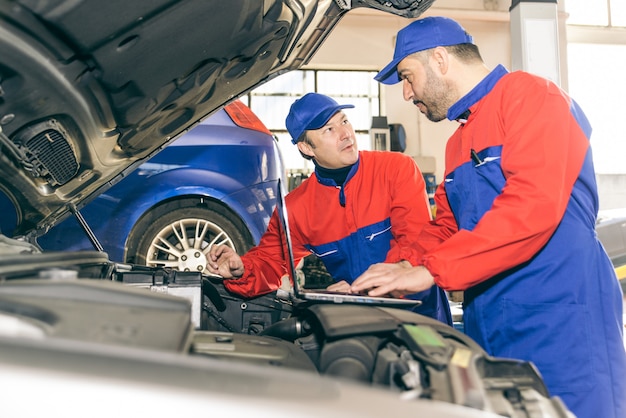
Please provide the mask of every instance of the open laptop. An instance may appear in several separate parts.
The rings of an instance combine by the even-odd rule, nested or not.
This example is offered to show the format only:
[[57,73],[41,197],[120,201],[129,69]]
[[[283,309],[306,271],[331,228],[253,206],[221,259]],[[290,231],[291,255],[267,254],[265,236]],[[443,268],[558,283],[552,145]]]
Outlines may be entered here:
[[294,296],[298,299],[331,303],[346,303],[395,307],[402,307],[407,308],[419,306],[422,302],[418,300],[387,297],[376,297],[359,294],[353,294],[345,292],[336,292],[325,289],[306,289],[304,281],[306,277],[299,278],[296,270],[293,250],[288,220],[287,210],[284,197],[282,190],[282,184],[279,179],[277,190],[278,191],[276,211],[277,210],[283,241],[283,253],[286,261],[288,274],[293,284]]

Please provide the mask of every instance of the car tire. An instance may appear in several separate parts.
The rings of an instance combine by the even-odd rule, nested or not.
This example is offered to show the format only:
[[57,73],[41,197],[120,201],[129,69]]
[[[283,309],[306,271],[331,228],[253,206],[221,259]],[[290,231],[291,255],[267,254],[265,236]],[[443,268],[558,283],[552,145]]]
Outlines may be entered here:
[[182,271],[205,271],[208,252],[213,245],[222,244],[230,246],[239,254],[243,254],[254,245],[250,233],[238,217],[222,205],[213,201],[181,200],[166,203],[148,212],[137,222],[130,235],[128,242],[127,262],[140,265],[167,267]]

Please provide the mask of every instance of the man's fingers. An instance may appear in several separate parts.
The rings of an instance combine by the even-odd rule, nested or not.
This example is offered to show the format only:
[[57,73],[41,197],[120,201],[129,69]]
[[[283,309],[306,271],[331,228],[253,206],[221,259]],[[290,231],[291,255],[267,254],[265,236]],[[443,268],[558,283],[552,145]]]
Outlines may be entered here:
[[332,284],[327,287],[327,290],[331,291],[340,292],[346,292],[350,291],[350,285],[345,281],[342,281]]
[[389,294],[392,289],[392,287],[387,284],[383,284],[379,286],[374,286],[370,289],[367,291],[367,295],[376,297],[377,296],[384,296],[388,294]]
[[213,247],[210,252],[215,259],[216,260],[223,255],[226,255],[232,248],[225,245],[219,245]]
[[[355,281],[351,287],[351,291],[355,292],[359,292],[365,290],[370,290],[367,292],[373,296],[379,295],[378,291],[373,289],[384,285],[388,283],[392,279],[388,276],[384,275],[380,275],[374,272],[367,272]],[[374,291],[375,294],[370,293]]]
[[224,262],[219,264],[218,273],[219,274],[225,279],[229,279],[233,278],[232,270],[230,268],[229,263]]

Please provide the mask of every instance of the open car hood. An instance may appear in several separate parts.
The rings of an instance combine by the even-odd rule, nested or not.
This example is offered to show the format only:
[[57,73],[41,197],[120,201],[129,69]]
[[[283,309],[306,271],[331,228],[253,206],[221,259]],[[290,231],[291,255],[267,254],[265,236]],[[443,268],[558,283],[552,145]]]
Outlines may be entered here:
[[139,0],[130,1],[72,0],[0,0],[0,188],[17,208],[17,227],[12,236],[37,237],[94,198],[191,127],[229,102],[274,77],[307,63],[336,24],[350,9],[366,7],[410,18],[419,17],[435,0],[241,0],[215,1]]

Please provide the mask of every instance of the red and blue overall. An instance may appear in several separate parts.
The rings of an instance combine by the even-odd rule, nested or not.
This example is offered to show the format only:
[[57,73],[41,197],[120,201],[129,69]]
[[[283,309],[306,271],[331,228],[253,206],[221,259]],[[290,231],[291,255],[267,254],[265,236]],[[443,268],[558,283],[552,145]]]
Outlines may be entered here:
[[[360,151],[358,160],[348,174],[343,186],[338,187],[332,179],[321,177],[317,171],[285,197],[296,265],[304,257],[314,253],[319,257],[334,280],[351,283],[372,264],[384,262],[393,263],[405,260],[416,266],[421,260],[421,255],[414,242],[421,230],[431,219],[431,214],[423,176],[413,159],[401,153],[373,151]],[[241,279],[224,281],[228,290],[247,297],[258,296],[275,290],[281,286],[281,278],[286,272],[278,218],[276,212],[271,217],[268,228],[258,245],[242,256],[245,271]],[[422,304],[413,310],[452,325],[450,309],[445,291],[434,286],[428,290],[408,297],[422,299]]]
[[500,65],[469,93],[448,110],[448,119],[462,122],[447,143],[445,179],[436,191],[436,220],[422,231],[419,242],[423,252],[423,263],[435,278],[435,283],[447,290],[464,290],[464,330],[491,355],[532,361],[539,369],[551,394],[559,396],[578,417],[626,418],[626,374],[622,322],[622,293],[612,265],[595,232],[598,197],[589,139],[591,127],[579,106],[553,83],[524,72],[509,72]]

